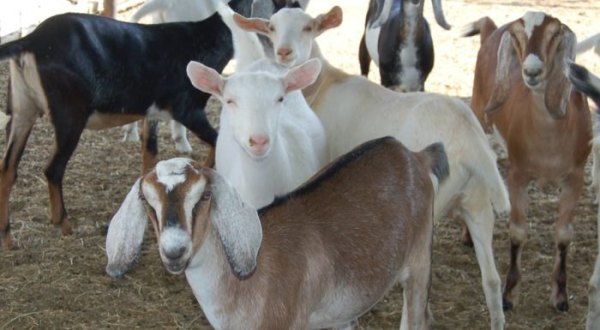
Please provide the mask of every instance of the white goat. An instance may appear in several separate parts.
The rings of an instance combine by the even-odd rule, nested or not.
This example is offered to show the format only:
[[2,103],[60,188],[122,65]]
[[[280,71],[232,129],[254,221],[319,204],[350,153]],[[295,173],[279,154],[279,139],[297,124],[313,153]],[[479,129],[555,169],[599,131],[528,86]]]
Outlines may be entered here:
[[213,95],[222,103],[219,134],[216,149],[216,170],[231,182],[246,203],[255,208],[260,208],[272,202],[275,196],[289,192],[314,174],[325,164],[326,154],[326,136],[321,122],[307,104],[300,90],[314,82],[319,74],[321,66],[319,60],[312,60],[290,70],[280,66],[270,60],[264,59],[253,64],[247,72],[235,73],[226,79],[214,70],[197,62],[191,62],[187,68],[188,75],[193,85],[200,90]]
[[[593,100],[596,105],[596,114],[594,120],[594,138],[592,144],[592,150],[593,160],[592,173],[593,181],[592,185],[596,194],[596,203],[600,202],[600,78],[592,74],[586,68],[570,62],[568,75],[574,86]],[[600,329],[600,250],[596,260],[593,273],[590,279],[589,284],[588,314],[587,315],[586,329],[591,330],[596,330]],[[597,218],[597,232],[598,246],[600,249],[600,208]]]
[[235,14],[234,19],[243,28],[269,36],[275,47],[277,61],[288,66],[301,63],[313,56],[322,60],[323,68],[317,82],[302,91],[325,127],[331,159],[346,152],[362,142],[386,135],[391,135],[404,143],[412,150],[418,150],[433,142],[442,141],[448,154],[451,176],[441,187],[435,201],[434,218],[439,219],[454,207],[458,206],[471,234],[482,275],[482,282],[493,330],[503,328],[505,320],[501,301],[501,281],[495,266],[492,245],[494,218],[493,208],[501,212],[511,209],[507,191],[495,163],[495,155],[489,146],[485,134],[469,107],[459,99],[431,93],[415,93],[401,94],[386,89],[362,77],[349,75],[331,66],[321,55],[314,39],[326,30],[338,26],[342,20],[342,10],[336,6],[330,11],[314,19],[300,9],[282,9],[267,20],[254,18],[249,20]]
[[246,205],[231,185],[215,171],[200,167],[188,160],[180,158],[159,162],[153,171],[136,181],[110,224],[106,245],[108,260],[106,271],[111,276],[121,276],[131,265],[139,253],[147,221],[151,219],[157,238],[161,260],[168,271],[175,274],[184,272],[202,310],[213,327],[220,329],[314,329],[346,325],[367,311],[397,283],[402,284],[404,298],[401,329],[423,329],[428,327],[427,306],[431,275],[432,214],[434,186],[448,175],[447,160],[441,144],[436,144],[419,153],[411,152],[395,139],[388,137],[366,143],[331,164],[299,189],[277,200],[269,206],[258,211]]

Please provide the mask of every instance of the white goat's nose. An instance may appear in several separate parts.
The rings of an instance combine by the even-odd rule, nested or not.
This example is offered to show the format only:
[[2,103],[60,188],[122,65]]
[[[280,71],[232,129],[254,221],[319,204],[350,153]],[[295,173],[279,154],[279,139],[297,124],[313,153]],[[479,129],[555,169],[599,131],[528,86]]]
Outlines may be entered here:
[[277,55],[283,58],[285,58],[292,54],[292,49],[284,47],[282,47],[277,50]]
[[264,146],[268,144],[269,143],[269,139],[267,136],[261,135],[257,135],[255,136],[251,136],[249,139],[249,146],[253,147],[256,146]]

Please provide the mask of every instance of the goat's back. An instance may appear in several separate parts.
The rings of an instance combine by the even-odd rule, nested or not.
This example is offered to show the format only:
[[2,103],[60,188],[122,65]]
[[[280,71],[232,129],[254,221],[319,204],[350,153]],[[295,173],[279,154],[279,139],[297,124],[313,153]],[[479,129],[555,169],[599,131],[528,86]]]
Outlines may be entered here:
[[[300,287],[304,280],[305,291],[297,293],[312,302],[311,328],[327,326],[326,319],[352,319],[365,311],[377,301],[401,276],[402,271],[410,271],[411,262],[431,253],[433,187],[430,179],[431,165],[447,164],[444,158],[440,158],[439,149],[435,151],[429,150],[418,156],[407,149],[393,138],[382,138],[364,144],[322,170],[308,182],[292,193],[277,199],[274,203],[260,211],[263,228],[263,251],[270,251],[274,255],[259,254],[259,265],[269,264],[277,269],[257,268],[257,272],[265,271],[276,272],[287,278],[286,284]],[[309,274],[297,274],[296,269],[309,269]]]

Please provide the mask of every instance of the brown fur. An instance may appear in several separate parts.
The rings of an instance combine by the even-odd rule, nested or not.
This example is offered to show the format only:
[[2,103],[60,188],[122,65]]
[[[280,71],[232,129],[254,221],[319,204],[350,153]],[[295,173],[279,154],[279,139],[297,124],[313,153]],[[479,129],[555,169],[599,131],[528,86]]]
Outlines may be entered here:
[[[527,235],[528,228],[526,219],[528,206],[527,185],[532,180],[557,183],[562,190],[559,202],[559,215],[555,223],[556,245],[557,251],[553,277],[553,287],[552,302],[558,310],[568,310],[568,296],[566,290],[565,255],[573,234],[571,224],[583,184],[584,167],[590,150],[590,142],[592,138],[591,119],[587,103],[580,93],[572,90],[563,71],[563,63],[573,52],[573,35],[569,28],[553,17],[546,15],[541,25],[535,27],[529,39],[525,33],[522,18],[496,29],[491,19],[482,19],[478,30],[487,31],[481,38],[481,47],[478,53],[471,106],[482,124],[489,129],[495,127],[506,142],[509,164],[508,184],[512,207],[510,219],[511,251],[511,261],[504,293],[505,308],[512,308],[514,295],[513,290],[520,280],[520,258]],[[522,80],[522,63],[529,54],[536,54],[544,64],[540,77],[546,84],[542,97],[537,98]],[[501,59],[497,56],[508,56],[509,51],[514,53],[504,81],[498,81],[496,68]],[[510,50],[498,50],[501,39],[506,30],[511,32]]]

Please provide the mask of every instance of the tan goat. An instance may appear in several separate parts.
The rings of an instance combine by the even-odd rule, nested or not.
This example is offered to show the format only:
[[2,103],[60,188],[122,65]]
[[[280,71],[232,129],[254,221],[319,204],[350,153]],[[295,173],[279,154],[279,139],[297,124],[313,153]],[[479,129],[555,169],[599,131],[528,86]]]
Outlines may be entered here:
[[590,149],[590,142],[592,138],[591,120],[586,99],[581,93],[574,91],[565,74],[566,61],[573,58],[576,39],[572,31],[557,19],[540,12],[528,12],[521,18],[497,28],[493,21],[486,17],[472,24],[465,36],[481,34],[481,46],[477,58],[471,107],[488,132],[493,131],[501,136],[507,150],[509,163],[508,183],[511,205],[509,229],[511,243],[510,250],[510,263],[503,295],[504,309],[512,309],[516,295],[515,289],[521,278],[521,256],[528,233],[527,215],[528,203],[527,187],[530,181],[537,180],[541,183],[556,183],[561,189],[559,200],[559,215],[555,223],[556,256],[552,279],[552,303],[560,311],[568,310],[566,263],[567,250],[573,236],[571,223],[584,182],[584,168]]
[[411,152],[395,139],[387,137],[365,143],[326,167],[301,187],[258,211],[246,205],[231,185],[215,171],[200,167],[190,160],[179,158],[159,162],[153,171],[136,181],[121,207],[111,221],[106,244],[108,258],[107,273],[112,276],[120,276],[130,267],[139,251],[148,219],[152,221],[157,237],[161,259],[169,273],[184,273],[210,324],[218,329],[315,329],[347,325],[372,307],[396,283],[403,284],[404,298],[401,329],[423,329],[428,327],[427,306],[431,275],[434,185],[448,176],[448,164],[442,144],[435,144],[418,153]]

